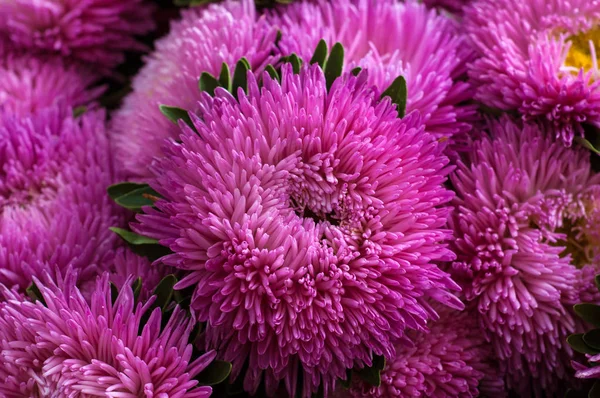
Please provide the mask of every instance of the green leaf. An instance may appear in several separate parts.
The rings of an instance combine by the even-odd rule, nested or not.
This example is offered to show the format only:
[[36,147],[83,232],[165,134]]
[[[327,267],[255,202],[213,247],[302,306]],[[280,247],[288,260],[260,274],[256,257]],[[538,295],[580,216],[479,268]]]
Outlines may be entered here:
[[247,93],[247,73],[250,69],[250,66],[248,62],[244,57],[237,62],[234,72],[232,86],[232,93],[237,99],[238,88],[242,88]]
[[600,327],[600,306],[594,304],[586,303],[580,303],[582,304],[577,304],[573,307],[576,314],[585,321],[591,324],[596,327]]
[[227,63],[223,62],[219,76],[218,83],[227,90],[230,91],[231,77],[230,71]]
[[82,115],[87,111],[87,107],[85,106],[79,106],[73,109],[73,118],[76,118]]
[[148,187],[148,184],[141,184],[129,182],[123,182],[115,184],[108,186],[107,191],[110,197],[114,200],[131,192],[141,188]]
[[583,334],[573,334],[567,337],[567,341],[568,343],[574,351],[584,354],[595,354],[599,353],[599,352],[588,346],[583,339]]
[[142,281],[141,277],[139,277],[133,282],[132,287],[132,289],[134,297],[134,299],[136,302],[138,298],[141,291],[142,285]]
[[353,76],[357,76],[362,70],[362,68],[360,67],[354,67],[356,68],[352,69],[351,73]]
[[181,108],[164,105],[160,105],[159,108],[161,112],[170,120],[177,125],[179,119],[183,120],[189,127],[196,131],[196,129],[192,122],[190,117],[188,111]]
[[109,227],[110,230],[118,235],[124,240],[128,243],[134,245],[157,244],[159,242],[155,239],[140,235],[128,230],[116,227]]
[[381,377],[380,372],[384,369],[385,365],[385,358],[382,356],[374,355],[373,360],[372,366],[356,370],[357,375],[364,381],[370,385],[374,387],[379,387],[381,383]]
[[293,71],[295,74],[299,74],[302,62],[298,56],[294,53],[292,54],[291,54],[289,58],[289,62],[291,63]]
[[344,48],[340,43],[336,43],[333,47],[330,54],[328,59],[327,59],[324,72],[326,80],[328,90],[330,89],[334,81],[342,74],[344,58]]
[[154,295],[156,295],[156,300],[154,304],[155,305],[160,308],[164,311],[167,307],[171,300],[173,296],[173,287],[177,282],[177,278],[172,274],[166,276],[161,280],[157,286],[154,291]]
[[111,300],[111,301],[113,304],[115,303],[117,299],[119,294],[119,290],[116,285],[112,282],[110,282]]
[[269,74],[272,79],[280,81],[280,77],[278,73],[273,66],[269,64],[265,67],[265,71]]
[[597,275],[595,278],[595,284],[598,290],[600,291],[600,275]]
[[220,85],[218,80],[212,75],[210,73],[204,72],[203,72],[199,80],[199,87],[200,91],[204,92],[208,92],[211,96],[214,96],[214,90]]
[[150,187],[147,185],[142,186],[142,187],[129,192],[114,199],[115,203],[124,208],[135,211],[140,211],[143,206],[152,206],[156,200],[160,199],[160,195]]
[[575,141],[582,146],[590,150],[596,154],[600,154],[600,151],[593,146],[588,140],[583,137],[577,136],[579,137],[575,137]]
[[388,96],[390,97],[393,103],[397,105],[398,114],[400,118],[404,117],[406,109],[407,95],[407,90],[406,81],[403,76],[398,76],[386,90],[382,93],[381,98]]
[[321,39],[318,44],[309,63],[310,65],[317,63],[322,69],[324,68],[327,57],[327,50],[328,52],[327,44],[324,39]]
[[32,300],[41,302],[44,306],[48,306],[47,305],[45,301],[41,292],[35,283],[36,282],[32,282],[30,286],[26,289],[26,293]]
[[231,372],[232,367],[231,363],[225,361],[215,360],[209,364],[195,379],[199,381],[200,385],[211,386],[219,384],[226,380],[229,376]]
[[586,344],[588,346],[594,349],[599,350],[600,350],[600,329],[594,329],[590,331],[589,331],[582,336],[583,340]]

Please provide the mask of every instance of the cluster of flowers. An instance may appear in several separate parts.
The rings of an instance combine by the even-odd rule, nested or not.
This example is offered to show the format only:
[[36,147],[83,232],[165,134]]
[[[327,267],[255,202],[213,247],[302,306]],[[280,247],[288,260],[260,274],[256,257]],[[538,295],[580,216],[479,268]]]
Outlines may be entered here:
[[[0,397],[206,397],[249,396],[400,397],[549,396],[588,389],[586,378],[600,378],[600,329],[600,309],[600,189],[596,143],[600,143],[600,73],[595,45],[600,43],[600,0],[371,0],[221,1],[183,0],[167,34],[147,49],[140,39],[151,32],[162,9],[148,0],[0,0]],[[108,83],[123,80],[116,68],[133,52],[150,51],[119,108],[108,113],[102,106]]]

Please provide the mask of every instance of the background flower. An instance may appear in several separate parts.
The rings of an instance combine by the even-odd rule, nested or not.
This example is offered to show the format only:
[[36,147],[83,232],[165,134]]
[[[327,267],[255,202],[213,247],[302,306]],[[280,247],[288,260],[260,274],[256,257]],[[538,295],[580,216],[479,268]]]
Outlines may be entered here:
[[296,390],[298,370],[304,373],[303,397],[320,387],[331,392],[336,379],[345,376],[347,367],[370,365],[372,353],[392,358],[396,342],[406,339],[405,329],[425,330],[427,320],[438,317],[426,300],[432,299],[457,308],[463,305],[449,292],[457,287],[433,262],[454,257],[445,245],[448,210],[444,205],[453,196],[442,185],[449,170],[437,144],[424,130],[418,115],[412,114],[401,120],[389,100],[379,101],[377,89],[365,83],[366,75],[338,79],[328,93],[323,72],[316,64],[295,75],[288,64],[283,67],[281,84],[264,73],[261,89],[250,72],[248,95],[241,95],[238,103],[228,91],[217,89],[215,99],[205,93],[193,118],[198,134],[185,127],[178,143],[173,142],[165,148],[165,157],[152,166],[157,179],[151,184],[166,199],[156,202],[157,210],[147,208],[133,229],[170,247],[174,254],[163,258],[163,262],[186,272],[176,288],[195,287],[191,305],[201,322],[207,322],[206,345],[219,351],[219,356],[234,364],[234,376],[249,359],[244,388],[255,392],[263,374],[267,391],[272,394],[282,379],[289,393]]
[[[161,308],[151,309],[153,298],[144,303],[135,303],[131,288],[126,284],[113,302],[107,273],[98,282],[89,304],[76,288],[72,277],[60,288],[51,284],[46,286],[35,279],[44,301],[29,302],[8,291],[4,290],[5,302],[0,303],[0,381],[0,392],[9,397],[42,395],[128,397],[149,396],[189,397],[200,398],[210,396],[211,387],[199,387],[193,378],[211,362],[215,355],[213,351],[192,359],[193,346],[188,341],[196,320],[185,315],[184,311],[176,308],[166,324],[161,327]],[[149,310],[152,314],[144,321],[143,315]]]
[[470,66],[469,77],[476,89],[475,98],[488,106],[506,110],[518,110],[525,120],[538,119],[551,122],[556,128],[556,134],[566,145],[570,145],[575,135],[583,133],[583,122],[600,126],[600,74],[597,64],[595,44],[600,36],[597,26],[600,19],[600,2],[584,0],[562,1],[533,0],[529,1],[509,0],[477,0],[465,9],[465,26],[478,52],[478,59]]
[[466,72],[466,61],[471,57],[471,50],[464,37],[458,33],[457,25],[450,19],[437,13],[414,1],[400,2],[392,0],[341,0],[327,1],[323,0],[314,2],[302,1],[280,9],[270,17],[271,23],[281,29],[282,37],[278,44],[284,54],[296,53],[309,60],[319,40],[325,39],[330,47],[338,41],[345,47],[348,71],[357,66],[368,68],[371,81],[384,91],[399,74],[405,77],[408,89],[407,112],[419,109],[428,130],[438,138],[455,136],[456,140],[471,130],[471,122],[474,118],[474,107],[462,103],[472,98],[468,84],[461,80]]
[[275,62],[278,57],[273,58],[277,31],[267,25],[263,18],[258,17],[252,0],[234,1],[229,0],[221,4],[183,10],[181,19],[173,22],[168,36],[156,42],[156,50],[148,58],[145,66],[133,81],[133,92],[125,100],[121,109],[113,115],[112,135],[114,139],[113,149],[119,174],[125,179],[146,179],[150,177],[149,166],[155,156],[161,155],[161,147],[166,138],[176,138],[180,129],[168,120],[159,110],[159,105],[164,104],[194,111],[200,98],[198,83],[201,73],[206,72],[218,76],[224,61],[233,70],[236,62],[243,57],[247,58],[253,70],[259,71],[270,61]]
[[0,51],[0,76],[0,111],[25,116],[44,108],[59,104],[75,107],[88,105],[102,93],[103,87],[90,87],[97,81],[98,76],[88,68],[76,63],[64,61],[61,57],[43,55],[33,56],[23,52],[4,52]]
[[569,309],[579,296],[578,280],[583,274],[576,268],[587,265],[576,260],[582,258],[579,229],[575,228],[590,190],[598,186],[598,178],[591,175],[589,156],[585,149],[571,149],[553,141],[554,130],[536,125],[524,125],[504,117],[499,121],[489,123],[490,134],[475,142],[467,162],[459,164],[451,179],[457,195],[454,202],[456,210],[450,221],[457,237],[452,243],[458,259],[452,265],[453,275],[460,281],[467,300],[474,302],[479,312],[481,325],[491,341],[497,356],[508,373],[507,384],[525,395],[533,393],[527,389],[554,391],[560,380],[568,377],[569,370],[567,365],[572,353],[564,339],[575,330],[575,322]]
[[43,0],[39,1],[21,0],[0,0],[0,34],[7,38],[14,47],[26,50],[31,53],[39,52],[52,53],[90,63],[104,69],[104,73],[123,61],[125,51],[145,49],[133,36],[148,33],[153,27],[152,14],[153,8],[150,1],[134,0],[125,1],[113,0]]
[[506,396],[503,379],[493,359],[493,350],[480,331],[475,317],[467,311],[460,312],[439,308],[440,319],[432,322],[429,333],[410,332],[414,346],[398,346],[395,358],[388,362],[381,374],[381,387],[371,387],[360,381],[356,382],[348,392],[354,397],[380,397],[384,398],[399,397],[474,397],[478,396],[501,397]]
[[30,284],[32,276],[40,276],[47,272],[64,274],[69,265],[78,270],[83,281],[94,277],[100,266],[110,259],[118,238],[107,228],[120,224],[122,220],[106,193],[106,187],[112,183],[111,165],[109,157],[109,147],[104,126],[104,111],[90,111],[77,118],[72,117],[72,108],[60,107],[51,107],[28,116],[17,116],[5,111],[0,117],[0,282],[10,287],[15,286],[24,289]]

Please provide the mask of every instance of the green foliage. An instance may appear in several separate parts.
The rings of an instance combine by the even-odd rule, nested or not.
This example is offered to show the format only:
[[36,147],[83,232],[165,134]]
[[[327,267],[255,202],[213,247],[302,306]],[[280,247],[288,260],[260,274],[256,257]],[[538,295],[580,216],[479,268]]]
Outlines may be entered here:
[[309,63],[312,64],[310,65],[317,63],[323,70],[327,58],[328,50],[327,44],[324,39],[321,39],[318,44]]
[[[209,93],[210,95],[214,95],[214,90],[218,87],[220,86],[220,82],[215,77],[210,74],[206,72],[203,72],[199,80],[199,87],[200,91],[205,91]],[[222,65],[226,65],[225,63]]]
[[164,277],[159,283],[155,289],[153,293],[156,297],[156,301],[154,302],[154,306],[160,308],[164,313],[168,306],[171,302],[173,297],[173,286],[177,283],[177,279],[173,273]]
[[79,106],[75,108],[74,108],[72,112],[73,112],[73,117],[76,118],[82,115],[87,111],[87,107],[85,106]]
[[600,306],[594,304],[586,303],[582,303],[580,304],[576,304],[573,308],[576,314],[585,321],[591,324],[596,327],[600,327]]
[[361,368],[347,369],[346,380],[338,380],[344,388],[349,388],[354,378],[357,377],[367,384],[374,387],[379,387],[381,384],[381,373],[385,367],[386,361],[383,356],[373,355],[372,361],[372,365],[367,367]]
[[160,199],[162,197],[147,184],[140,184],[128,182],[121,183],[115,184],[108,187],[107,191],[112,200],[120,206],[133,211],[139,212],[143,206],[152,206],[156,200]]
[[344,58],[344,48],[340,43],[336,43],[333,47],[325,64],[324,71],[328,91],[330,89],[333,83],[337,78],[341,76],[343,68]]
[[160,105],[159,108],[161,112],[171,121],[177,125],[180,119],[186,123],[192,130],[196,131],[195,127],[191,119],[187,110],[181,108],[165,105]]
[[37,301],[41,302],[44,306],[48,306],[47,305],[45,301],[41,292],[35,283],[36,282],[32,282],[30,286],[26,289],[26,293],[34,302]]
[[398,76],[382,94],[381,99],[387,96],[390,97],[393,104],[396,104],[398,112],[398,115],[401,119],[405,115],[407,99],[407,87],[405,78],[402,76]]
[[231,372],[232,367],[231,363],[225,361],[215,360],[202,371],[195,379],[199,381],[200,385],[211,386],[219,384],[225,381],[229,376]]
[[130,244],[135,245],[153,244],[157,244],[159,242],[154,239],[140,235],[128,230],[116,227],[110,227],[109,229],[113,232],[120,236],[123,240]]
[[241,58],[236,64],[236,66],[234,70],[231,91],[237,99],[238,88],[242,88],[247,94],[247,73],[251,68],[249,63],[245,58]]
[[598,155],[600,155],[600,150],[599,150],[589,141],[586,138],[582,137],[575,137],[575,142],[589,150]]

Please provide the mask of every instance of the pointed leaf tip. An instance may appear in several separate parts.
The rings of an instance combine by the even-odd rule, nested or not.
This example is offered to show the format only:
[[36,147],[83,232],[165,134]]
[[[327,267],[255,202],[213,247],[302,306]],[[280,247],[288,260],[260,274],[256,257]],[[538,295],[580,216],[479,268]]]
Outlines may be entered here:
[[159,108],[162,114],[166,116],[169,120],[175,124],[177,124],[180,119],[184,121],[192,130],[197,131],[189,115],[188,111],[181,108],[165,105],[160,105]]
[[326,80],[328,90],[330,89],[336,79],[341,76],[343,68],[344,58],[344,48],[340,43],[336,43],[332,48],[330,55],[326,62],[324,72]]
[[199,88],[201,92],[206,92],[212,96],[214,96],[214,92],[216,88],[220,85],[219,81],[212,75],[206,72],[203,72],[199,80]]
[[321,39],[318,44],[309,63],[310,65],[317,63],[322,69],[324,68],[327,57],[327,53],[328,49],[327,44],[324,39]]
[[231,372],[232,368],[232,364],[230,362],[215,360],[209,364],[195,379],[199,381],[200,385],[211,386],[219,384],[226,380],[229,376]]
[[124,240],[128,243],[134,245],[157,244],[159,242],[155,239],[140,235],[134,232],[124,229],[117,227],[109,227],[110,230],[118,235]]
[[398,76],[382,94],[381,98],[388,96],[391,98],[391,102],[397,106],[398,114],[400,118],[405,117],[407,98],[407,87],[405,78],[402,76]]

